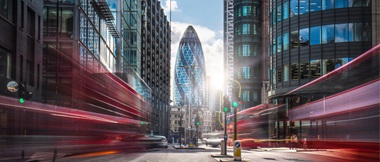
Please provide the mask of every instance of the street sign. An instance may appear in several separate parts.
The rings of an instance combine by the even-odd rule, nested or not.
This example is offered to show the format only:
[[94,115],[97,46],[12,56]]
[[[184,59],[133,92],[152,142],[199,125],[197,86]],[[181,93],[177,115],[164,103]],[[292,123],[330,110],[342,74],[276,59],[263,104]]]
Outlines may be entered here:
[[240,141],[235,140],[234,143],[234,161],[241,161],[241,145]]

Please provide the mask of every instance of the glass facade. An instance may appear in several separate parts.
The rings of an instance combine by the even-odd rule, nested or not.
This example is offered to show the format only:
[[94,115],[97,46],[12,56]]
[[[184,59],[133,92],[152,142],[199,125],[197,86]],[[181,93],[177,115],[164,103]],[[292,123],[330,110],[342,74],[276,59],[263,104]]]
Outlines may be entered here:
[[[270,67],[269,69],[270,83],[273,90],[289,87],[297,87],[326,74],[341,66],[365,51],[371,45],[371,30],[369,27],[371,24],[370,14],[360,12],[355,13],[354,11],[370,10],[370,0],[299,0],[277,1],[271,0],[269,14],[270,20],[269,39],[271,40],[269,45]],[[347,20],[347,16],[354,16],[356,18]],[[338,12],[342,15],[346,16],[338,16]]]
[[206,78],[205,63],[204,56],[202,48],[201,43],[195,30],[192,26],[189,26],[184,33],[182,37],[179,45],[175,63],[174,78],[175,85],[174,88],[174,96],[175,104],[179,105],[181,101],[184,102],[190,102],[191,105],[196,106],[204,105],[207,103],[206,98],[207,91],[206,84]]

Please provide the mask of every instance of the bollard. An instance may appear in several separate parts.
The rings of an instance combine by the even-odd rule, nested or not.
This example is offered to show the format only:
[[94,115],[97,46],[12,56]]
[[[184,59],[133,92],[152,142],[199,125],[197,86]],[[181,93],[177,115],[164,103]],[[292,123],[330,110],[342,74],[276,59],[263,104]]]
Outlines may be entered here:
[[224,140],[221,140],[221,155],[226,155],[226,151],[224,145]]

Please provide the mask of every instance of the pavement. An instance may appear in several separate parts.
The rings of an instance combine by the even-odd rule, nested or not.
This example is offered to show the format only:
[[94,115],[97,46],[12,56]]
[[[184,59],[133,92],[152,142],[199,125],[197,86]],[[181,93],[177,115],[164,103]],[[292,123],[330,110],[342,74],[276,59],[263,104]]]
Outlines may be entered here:
[[196,146],[190,147],[187,145],[180,145],[182,146],[177,145],[173,145],[172,144],[173,148],[178,149],[205,149],[205,146],[203,145]]

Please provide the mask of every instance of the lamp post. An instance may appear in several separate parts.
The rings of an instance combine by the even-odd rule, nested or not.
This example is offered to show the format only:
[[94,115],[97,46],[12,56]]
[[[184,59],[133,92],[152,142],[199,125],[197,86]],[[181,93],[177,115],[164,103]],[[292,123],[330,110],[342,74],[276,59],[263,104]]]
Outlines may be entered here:
[[180,126],[179,132],[180,136],[180,146],[181,148],[182,140],[182,130],[181,132],[182,128],[182,120],[183,116],[182,109],[184,103],[183,102],[182,100],[180,103],[180,124],[179,122]]

